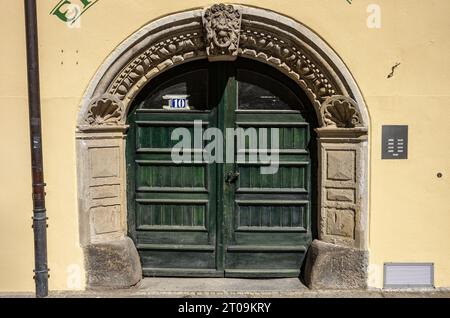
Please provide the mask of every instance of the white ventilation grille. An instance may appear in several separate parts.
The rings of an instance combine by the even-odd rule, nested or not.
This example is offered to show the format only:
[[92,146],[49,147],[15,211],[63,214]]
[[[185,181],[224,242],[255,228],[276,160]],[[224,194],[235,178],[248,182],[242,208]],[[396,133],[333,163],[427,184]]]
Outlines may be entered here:
[[384,288],[430,288],[434,287],[434,265],[431,263],[385,263],[384,268]]

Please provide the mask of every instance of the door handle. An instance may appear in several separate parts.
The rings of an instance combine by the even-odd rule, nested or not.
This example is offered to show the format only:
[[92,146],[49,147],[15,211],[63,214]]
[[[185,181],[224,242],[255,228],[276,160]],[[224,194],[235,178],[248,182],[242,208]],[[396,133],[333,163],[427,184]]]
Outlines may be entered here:
[[231,184],[235,182],[236,182],[236,181],[240,175],[240,173],[236,171],[233,171],[228,173],[226,178],[225,181],[226,183]]

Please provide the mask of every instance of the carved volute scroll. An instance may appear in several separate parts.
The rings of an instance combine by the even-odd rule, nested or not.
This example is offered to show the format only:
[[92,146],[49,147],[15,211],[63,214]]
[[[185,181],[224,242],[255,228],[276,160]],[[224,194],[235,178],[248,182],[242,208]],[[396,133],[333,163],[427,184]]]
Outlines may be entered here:
[[85,125],[82,126],[81,129],[92,128],[102,128],[119,127],[125,125],[125,109],[123,104],[120,99],[113,95],[108,94],[104,94],[100,96],[93,99],[90,104],[89,109],[86,115]]
[[345,96],[331,96],[325,100],[321,108],[321,113],[324,125],[327,127],[340,128],[353,128],[362,126],[361,121],[361,116],[358,111],[356,103],[353,99]]
[[204,11],[203,18],[203,23],[206,33],[206,50],[209,61],[232,61],[237,58],[239,45],[242,15],[240,11],[231,5],[220,4],[216,4]]

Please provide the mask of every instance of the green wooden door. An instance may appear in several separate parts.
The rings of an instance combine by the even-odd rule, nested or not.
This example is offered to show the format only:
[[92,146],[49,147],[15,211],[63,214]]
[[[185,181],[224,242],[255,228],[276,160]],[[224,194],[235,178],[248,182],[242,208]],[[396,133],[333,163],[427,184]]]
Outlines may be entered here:
[[[146,276],[292,277],[299,275],[306,251],[311,241],[311,182],[310,125],[307,121],[307,110],[303,96],[291,82],[268,67],[244,61],[231,63],[216,63],[198,62],[175,68],[159,77],[142,91],[128,117],[129,129],[127,140],[128,214],[128,230],[138,249]],[[206,143],[194,128],[200,119],[203,129],[216,128],[223,132],[224,162],[208,163],[198,159],[200,154],[204,154]],[[190,149],[191,162],[175,163],[171,156],[172,148],[179,141],[170,139],[174,130],[180,127],[191,133]],[[260,160],[258,149],[267,148],[269,158],[276,158],[270,150],[279,143],[279,157],[271,163],[277,167],[276,173],[261,174],[261,167],[270,165]],[[240,146],[236,136],[225,132],[241,128],[248,136]],[[234,144],[231,156],[226,156],[227,145]],[[257,136],[257,143],[252,142],[251,136]]]

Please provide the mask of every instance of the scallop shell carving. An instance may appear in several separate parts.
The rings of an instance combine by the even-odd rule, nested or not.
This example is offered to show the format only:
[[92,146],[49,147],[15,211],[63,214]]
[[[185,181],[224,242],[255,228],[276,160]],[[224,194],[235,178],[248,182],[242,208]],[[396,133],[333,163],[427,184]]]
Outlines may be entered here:
[[358,112],[356,104],[351,98],[343,96],[332,96],[327,99],[322,106],[322,113],[324,124],[329,127],[346,128],[352,128],[356,127],[361,126],[361,122],[360,115]]
[[124,117],[124,111],[122,105],[122,103],[117,97],[107,94],[93,100],[90,107],[87,117],[86,121],[88,125],[93,126],[102,126],[121,125],[123,121]]

